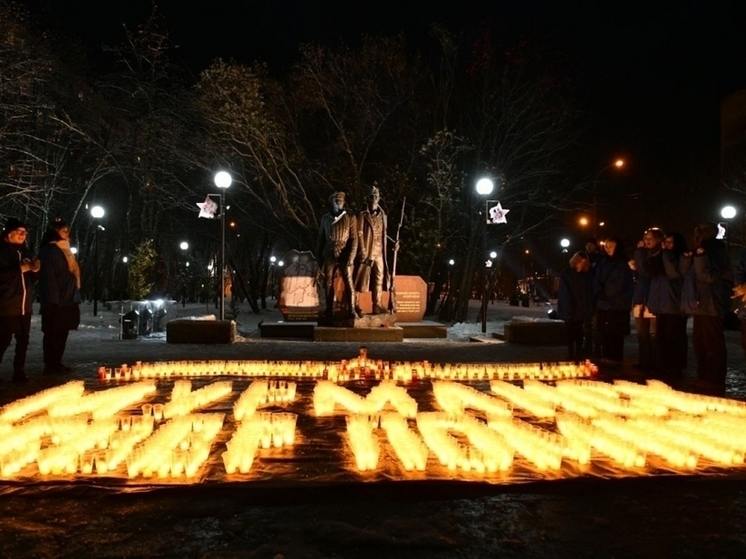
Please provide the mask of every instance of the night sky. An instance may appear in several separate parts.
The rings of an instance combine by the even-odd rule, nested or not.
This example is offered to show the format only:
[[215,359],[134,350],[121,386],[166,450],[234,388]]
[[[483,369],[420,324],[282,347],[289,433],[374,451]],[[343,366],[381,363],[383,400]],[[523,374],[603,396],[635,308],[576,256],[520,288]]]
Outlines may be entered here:
[[[488,25],[494,36],[510,41],[529,38],[567,54],[586,116],[585,159],[590,174],[622,155],[627,161],[628,191],[647,194],[658,185],[675,185],[698,165],[717,161],[719,146],[719,105],[723,96],[746,87],[746,40],[742,37],[746,16],[746,1],[632,1],[560,2],[551,0],[422,2],[402,0],[398,2],[357,2],[333,9],[330,2],[296,1],[161,0],[158,5],[179,47],[182,60],[195,76],[217,56],[247,63],[262,60],[279,73],[296,58],[300,44],[310,41],[333,45],[343,41],[353,46],[362,33],[406,33],[413,45],[425,45],[429,23],[442,22],[472,38],[481,24]],[[122,22],[134,29],[152,9],[150,1],[28,0],[24,3],[61,32],[78,36],[94,55],[102,43],[115,43],[123,39]]]

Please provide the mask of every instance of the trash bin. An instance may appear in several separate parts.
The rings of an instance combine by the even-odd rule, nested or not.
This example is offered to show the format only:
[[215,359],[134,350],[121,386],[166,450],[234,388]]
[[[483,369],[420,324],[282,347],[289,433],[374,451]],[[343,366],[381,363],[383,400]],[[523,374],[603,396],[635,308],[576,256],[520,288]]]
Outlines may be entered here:
[[139,319],[139,315],[138,311],[133,309],[122,316],[122,335],[123,339],[136,339],[138,335]]
[[161,307],[156,310],[153,316],[153,332],[161,332],[164,330],[163,325],[163,319],[167,313],[166,309]]
[[142,336],[147,336],[151,334],[153,323],[153,312],[149,308],[145,307],[140,314],[139,333]]
[[524,307],[529,307],[530,299],[528,295],[529,294],[525,294],[521,296],[521,306]]

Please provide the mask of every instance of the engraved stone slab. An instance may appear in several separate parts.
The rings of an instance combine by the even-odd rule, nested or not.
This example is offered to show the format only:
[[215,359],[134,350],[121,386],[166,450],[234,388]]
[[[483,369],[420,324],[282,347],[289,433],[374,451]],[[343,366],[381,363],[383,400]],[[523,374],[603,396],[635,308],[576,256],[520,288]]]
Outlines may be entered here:
[[397,275],[395,278],[396,302],[396,322],[421,322],[425,314],[427,301],[427,284],[420,276],[405,276]]
[[286,321],[308,321],[317,319],[320,304],[318,288],[316,280],[318,266],[311,252],[292,250],[283,258],[286,263],[279,280],[280,292],[279,296],[278,307]]
[[[424,317],[427,301],[427,285],[421,277],[397,275],[395,281],[397,307],[396,322],[420,322]],[[360,292],[358,296],[358,304],[366,315],[372,312],[371,292]],[[385,290],[382,294],[382,306],[388,309],[389,299],[389,292]]]

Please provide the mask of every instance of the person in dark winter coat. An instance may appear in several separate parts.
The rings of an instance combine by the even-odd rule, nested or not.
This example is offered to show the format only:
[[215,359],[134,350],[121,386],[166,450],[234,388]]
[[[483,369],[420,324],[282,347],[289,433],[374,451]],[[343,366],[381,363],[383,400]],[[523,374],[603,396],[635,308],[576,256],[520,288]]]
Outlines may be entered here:
[[693,329],[692,340],[697,363],[697,377],[705,383],[724,387],[727,367],[727,353],[724,334],[724,322],[726,314],[730,312],[734,276],[732,266],[723,242],[717,238],[717,224],[709,222],[705,222],[695,227],[694,240],[695,251],[685,253],[680,262],[680,270],[684,278],[682,290],[682,311],[693,317]]
[[683,253],[687,251],[686,240],[681,233],[673,232],[665,235],[659,259],[650,260],[646,265],[646,270],[651,279],[648,298],[648,307],[656,317],[656,338],[660,362],[660,374],[665,379],[678,379],[682,377],[687,364],[688,342],[686,327],[688,317],[681,309],[681,295],[683,278],[678,265]]
[[602,344],[602,361],[612,364],[621,364],[623,360],[623,353],[624,337],[628,333],[633,289],[633,277],[624,252],[624,244],[616,238],[608,238],[604,245],[604,256],[599,263],[593,280],[594,292],[596,299],[596,321]]
[[[584,351],[587,356],[601,357],[601,343],[595,322],[595,296],[593,299],[593,311],[590,317],[585,320],[584,325]],[[590,268],[589,272],[592,280],[595,275],[598,263],[602,259],[602,255],[599,249],[598,243],[596,238],[592,237],[586,240],[585,245],[585,251],[588,256],[590,264]]]
[[576,252],[569,261],[569,266],[560,273],[557,309],[559,317],[565,322],[568,350],[568,361],[578,361],[582,358],[584,334],[584,322],[593,314],[593,289],[590,271],[590,261],[588,255],[584,252]]
[[649,268],[662,269],[661,256],[663,233],[659,228],[654,227],[645,231],[642,240],[638,242],[631,265],[636,273],[636,282],[633,294],[633,314],[635,322],[638,345],[638,362],[636,367],[648,371],[658,370],[660,363],[656,342],[657,328],[656,316],[651,312],[648,302],[651,278]]
[[28,380],[25,371],[26,354],[29,342],[33,295],[32,286],[41,263],[34,259],[26,246],[26,237],[29,229],[26,224],[15,218],[9,218],[0,234],[0,361],[15,336],[15,351],[13,365],[13,382],[22,383]]
[[69,226],[64,222],[59,219],[50,225],[43,239],[39,257],[42,264],[38,287],[41,306],[43,339],[44,375],[67,374],[71,370],[63,364],[62,360],[70,330],[77,329],[80,322],[80,269],[76,260],[70,249],[69,240]]

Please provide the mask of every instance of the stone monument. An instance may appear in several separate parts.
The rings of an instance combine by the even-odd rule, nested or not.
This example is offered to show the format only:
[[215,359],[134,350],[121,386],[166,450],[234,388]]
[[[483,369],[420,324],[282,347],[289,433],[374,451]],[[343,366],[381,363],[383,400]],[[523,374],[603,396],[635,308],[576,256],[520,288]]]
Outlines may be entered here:
[[311,251],[303,251],[291,250],[283,259],[287,264],[282,270],[279,280],[279,292],[278,307],[285,321],[290,322],[316,321],[320,307],[317,278],[318,272],[318,265]]

